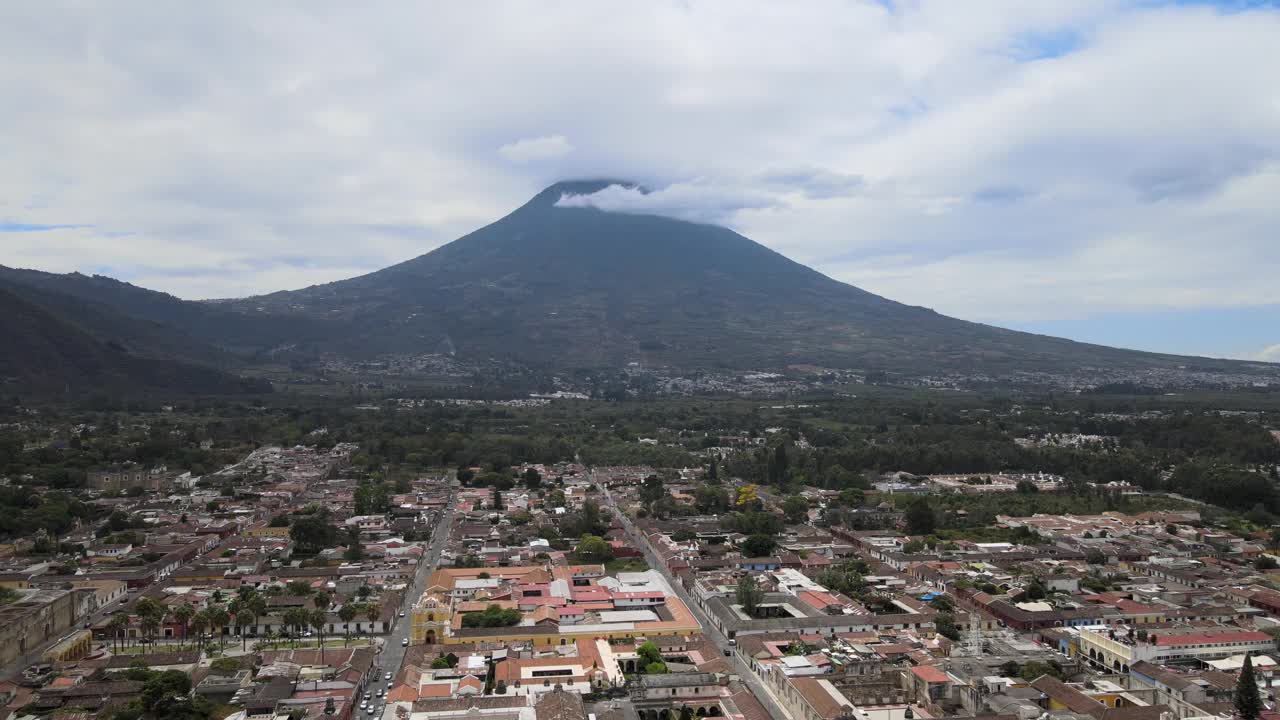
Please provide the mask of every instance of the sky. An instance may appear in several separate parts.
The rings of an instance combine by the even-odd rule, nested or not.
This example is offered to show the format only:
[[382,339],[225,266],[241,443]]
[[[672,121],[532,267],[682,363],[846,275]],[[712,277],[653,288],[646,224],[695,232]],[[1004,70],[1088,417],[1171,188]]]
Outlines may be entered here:
[[0,265],[102,274],[192,299],[243,296],[346,278],[414,257],[502,216],[557,179],[623,177],[652,189],[648,195],[618,187],[566,202],[723,224],[838,279],[900,301],[971,320],[1128,348],[1280,361],[1280,5],[1272,1],[1179,2],[1078,0],[807,0],[801,3],[747,0],[411,3],[368,2],[0,3]]

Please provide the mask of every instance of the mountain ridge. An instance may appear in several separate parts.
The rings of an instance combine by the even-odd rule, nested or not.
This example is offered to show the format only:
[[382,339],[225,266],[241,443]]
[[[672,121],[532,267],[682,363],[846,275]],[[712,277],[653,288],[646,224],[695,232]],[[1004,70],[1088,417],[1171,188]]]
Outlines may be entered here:
[[[826,276],[728,228],[652,214],[612,212],[593,207],[560,207],[561,196],[589,194],[614,184],[642,186],[611,178],[554,183],[502,218],[417,257],[357,277],[241,299],[193,302],[100,276],[60,275],[0,267],[0,281],[102,304],[109,312],[168,327],[203,348],[204,357],[234,355],[250,363],[266,359],[315,364],[326,358],[371,359],[388,356],[447,354],[476,364],[494,361],[549,371],[622,367],[632,364],[681,370],[753,370],[808,366],[920,376],[954,374],[995,377],[1077,374],[1192,368],[1211,373],[1280,373],[1280,366],[1116,349],[949,318],[931,309],[899,303]],[[156,327],[110,320],[114,329],[144,341]]]
[[[558,207],[560,196],[589,194],[614,184],[641,187],[624,179],[569,180],[551,185],[506,216],[420,256],[362,276],[293,291],[272,293],[232,304],[245,313],[251,304],[270,312],[343,319],[359,327],[359,352],[419,351],[447,341],[469,356],[520,356],[529,363],[547,365],[620,365],[632,362],[680,367],[780,367],[800,363],[846,368],[980,371],[984,367],[1006,371],[1084,363],[1147,366],[1186,362],[1189,358],[1085,344],[953,319],[929,309],[896,302],[826,276],[729,229],[652,214],[611,212],[592,207]],[[1201,358],[1208,365],[1239,367],[1235,361]],[[522,352],[504,352],[503,337]]]

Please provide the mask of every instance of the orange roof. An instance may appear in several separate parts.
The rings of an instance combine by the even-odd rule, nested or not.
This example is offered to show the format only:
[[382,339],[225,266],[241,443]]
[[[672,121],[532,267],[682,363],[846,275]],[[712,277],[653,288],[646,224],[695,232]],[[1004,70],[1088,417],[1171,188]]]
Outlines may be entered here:
[[448,697],[453,692],[449,683],[431,683],[420,686],[417,694],[420,699],[442,697]]
[[931,665],[925,665],[912,667],[911,670],[914,675],[927,683],[948,683],[950,679],[946,673]]
[[473,675],[468,675],[461,679],[458,684],[458,689],[461,690],[465,688],[471,688],[479,690],[483,690],[483,683],[478,678]]

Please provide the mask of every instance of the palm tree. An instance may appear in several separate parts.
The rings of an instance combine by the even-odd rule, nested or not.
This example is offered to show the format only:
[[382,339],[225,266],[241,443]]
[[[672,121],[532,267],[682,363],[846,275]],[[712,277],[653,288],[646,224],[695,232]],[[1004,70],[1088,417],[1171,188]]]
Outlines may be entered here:
[[[300,614],[302,611],[298,608],[289,608],[283,615],[284,624],[291,629],[291,640],[296,637],[298,627],[301,623]],[[296,641],[292,643],[296,648]]]
[[143,636],[148,639],[153,639],[159,627],[159,619],[150,613],[140,618],[140,625]]
[[185,640],[189,631],[189,624],[195,612],[194,607],[188,603],[184,603],[173,610],[172,614],[175,620],[181,624],[182,628],[182,639],[180,647],[185,645]]
[[338,614],[344,625],[344,631],[346,636],[344,640],[344,647],[349,646],[350,632],[350,623],[355,619],[359,612],[357,605],[353,603],[345,603],[338,609]]
[[318,635],[320,654],[320,664],[324,665],[324,643],[325,629],[327,622],[327,614],[322,610],[315,610],[309,613],[309,623],[316,631]]
[[380,603],[368,603],[365,607],[365,614],[370,623],[370,633],[372,636],[374,629],[374,623],[380,618],[382,613]]
[[113,639],[113,649],[119,649],[123,643],[123,638],[129,626],[129,618],[127,614],[123,613],[116,613],[111,617],[106,626]]
[[318,592],[313,598],[313,603],[316,608],[324,612],[332,604],[332,599],[328,592]]
[[235,621],[240,628],[240,632],[242,639],[242,649],[247,650],[247,636],[246,627],[255,623],[255,619],[253,613],[246,608],[242,608],[235,616]]
[[190,627],[197,635],[197,649],[201,650],[203,646],[205,630],[212,625],[209,611],[206,609],[197,612],[193,615],[190,621]]
[[231,616],[223,606],[213,606],[210,610],[210,617],[211,627],[218,627],[219,647],[224,647],[225,641],[225,629],[231,620]]
[[246,601],[246,606],[253,615],[255,626],[259,619],[267,613],[267,604],[265,598],[255,593],[253,596]]
[[166,613],[166,609],[156,601],[148,597],[144,597],[135,605],[134,612],[139,616],[141,629],[143,637],[153,641],[163,618]]

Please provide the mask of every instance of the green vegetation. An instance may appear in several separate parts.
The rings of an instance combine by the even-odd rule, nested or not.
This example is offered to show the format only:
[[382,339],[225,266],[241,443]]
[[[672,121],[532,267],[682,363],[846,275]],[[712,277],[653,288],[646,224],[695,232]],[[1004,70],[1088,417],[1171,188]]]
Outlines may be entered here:
[[605,563],[606,572],[610,575],[615,575],[625,572],[642,572],[650,569],[648,563],[642,558],[616,558]]
[[1264,707],[1260,696],[1251,657],[1247,652],[1238,678],[1234,697],[1235,715],[1242,720],[1258,720]]
[[770,535],[760,534],[756,534],[748,537],[741,542],[740,549],[743,555],[750,558],[763,557],[770,555],[777,546],[776,541]]
[[583,535],[574,551],[578,560],[584,563],[606,563],[613,559],[613,550],[609,543],[600,536],[587,534]]
[[463,628],[481,628],[514,626],[520,622],[522,615],[518,609],[505,609],[495,603],[487,607],[484,611],[467,613],[463,615],[462,624]]
[[745,614],[751,617],[755,616],[761,603],[764,599],[765,592],[758,584],[754,575],[746,574],[738,581],[735,592],[735,598]]

